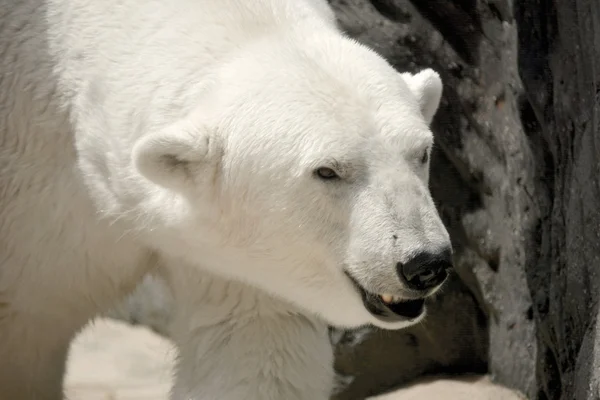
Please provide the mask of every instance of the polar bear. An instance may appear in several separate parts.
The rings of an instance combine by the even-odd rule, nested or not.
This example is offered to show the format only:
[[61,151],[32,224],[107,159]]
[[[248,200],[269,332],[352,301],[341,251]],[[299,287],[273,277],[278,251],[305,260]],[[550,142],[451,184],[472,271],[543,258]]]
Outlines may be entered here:
[[62,379],[70,341],[91,318],[113,306],[149,272],[161,274],[174,292],[175,311],[170,332],[180,352],[172,399],[269,400],[325,400],[333,383],[332,352],[327,336],[327,324],[350,328],[369,324],[397,330],[420,321],[426,313],[424,299],[439,289],[452,265],[450,240],[428,191],[429,160],[433,139],[429,126],[439,104],[443,84],[434,70],[400,74],[376,53],[344,35],[337,28],[332,11],[324,0],[0,0],[0,399],[59,400],[63,395]]

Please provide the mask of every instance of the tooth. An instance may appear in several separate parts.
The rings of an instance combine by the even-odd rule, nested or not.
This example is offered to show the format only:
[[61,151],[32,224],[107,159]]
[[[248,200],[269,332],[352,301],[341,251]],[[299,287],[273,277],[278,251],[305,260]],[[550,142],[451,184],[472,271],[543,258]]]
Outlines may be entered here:
[[395,304],[396,303],[400,302],[400,300],[399,296],[392,296],[392,300]]
[[387,294],[380,295],[380,296],[383,302],[388,304],[392,302],[393,298],[393,296],[388,294]]

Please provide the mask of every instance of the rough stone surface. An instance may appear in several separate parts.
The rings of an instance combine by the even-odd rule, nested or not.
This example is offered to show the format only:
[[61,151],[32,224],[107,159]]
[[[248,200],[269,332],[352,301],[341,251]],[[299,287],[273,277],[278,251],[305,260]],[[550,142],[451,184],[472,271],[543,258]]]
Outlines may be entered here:
[[155,332],[168,338],[173,305],[173,300],[172,295],[167,285],[160,277],[150,274],[148,274],[129,296],[117,306],[106,313],[106,316],[115,319],[125,320],[133,325],[141,324],[150,328]]
[[[456,273],[444,292],[431,305],[427,321],[406,331],[392,332],[364,329],[352,332],[331,331],[332,342],[336,345],[339,391],[334,395],[337,400],[363,399],[426,374],[489,371],[496,382],[518,389],[534,400],[600,400],[600,329],[597,325],[600,276],[600,1],[591,0],[330,0],[346,33],[371,46],[402,71],[432,67],[442,74],[445,95],[433,125],[437,145],[432,158],[431,190],[454,242]],[[127,306],[140,322],[149,321],[158,331],[168,318],[168,309],[158,305],[158,315],[143,308],[153,300],[133,301],[116,313],[127,319]],[[152,298],[155,289],[138,291],[137,298]]]
[[535,235],[537,254],[526,270],[534,305],[534,312],[537,325],[537,378],[540,384],[536,395],[541,399],[600,399],[599,383],[600,343],[597,322],[600,280],[600,3],[596,0],[551,1],[547,0],[522,0],[515,9],[519,28],[519,69],[526,90],[530,117],[537,122],[529,134],[538,138],[540,150],[536,152],[536,162],[540,167],[540,178],[536,183],[541,216]]

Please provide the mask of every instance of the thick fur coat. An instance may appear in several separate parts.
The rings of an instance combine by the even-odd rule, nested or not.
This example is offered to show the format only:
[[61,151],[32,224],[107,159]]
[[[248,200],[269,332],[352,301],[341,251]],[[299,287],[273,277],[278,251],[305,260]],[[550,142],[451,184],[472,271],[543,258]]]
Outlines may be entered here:
[[326,400],[333,381],[332,353],[327,336],[327,323],[348,328],[371,324],[394,330],[418,322],[425,314],[422,300],[439,288],[449,263],[449,239],[428,192],[429,156],[433,140],[429,126],[441,97],[442,83],[431,69],[415,75],[398,73],[377,54],[340,33],[325,0],[0,0],[0,400],[61,400],[62,379],[70,341],[91,318],[115,304],[150,270],[162,275],[174,291],[175,311],[171,331],[180,353],[173,400]]

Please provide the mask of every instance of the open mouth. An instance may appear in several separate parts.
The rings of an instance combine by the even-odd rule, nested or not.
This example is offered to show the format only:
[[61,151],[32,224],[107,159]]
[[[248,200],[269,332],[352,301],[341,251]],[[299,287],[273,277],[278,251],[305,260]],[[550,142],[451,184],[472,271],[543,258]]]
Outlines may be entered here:
[[385,322],[395,322],[415,319],[424,313],[425,308],[424,299],[408,300],[402,300],[394,296],[386,294],[374,294],[365,290],[350,274],[346,274],[360,293],[365,307],[373,316]]

